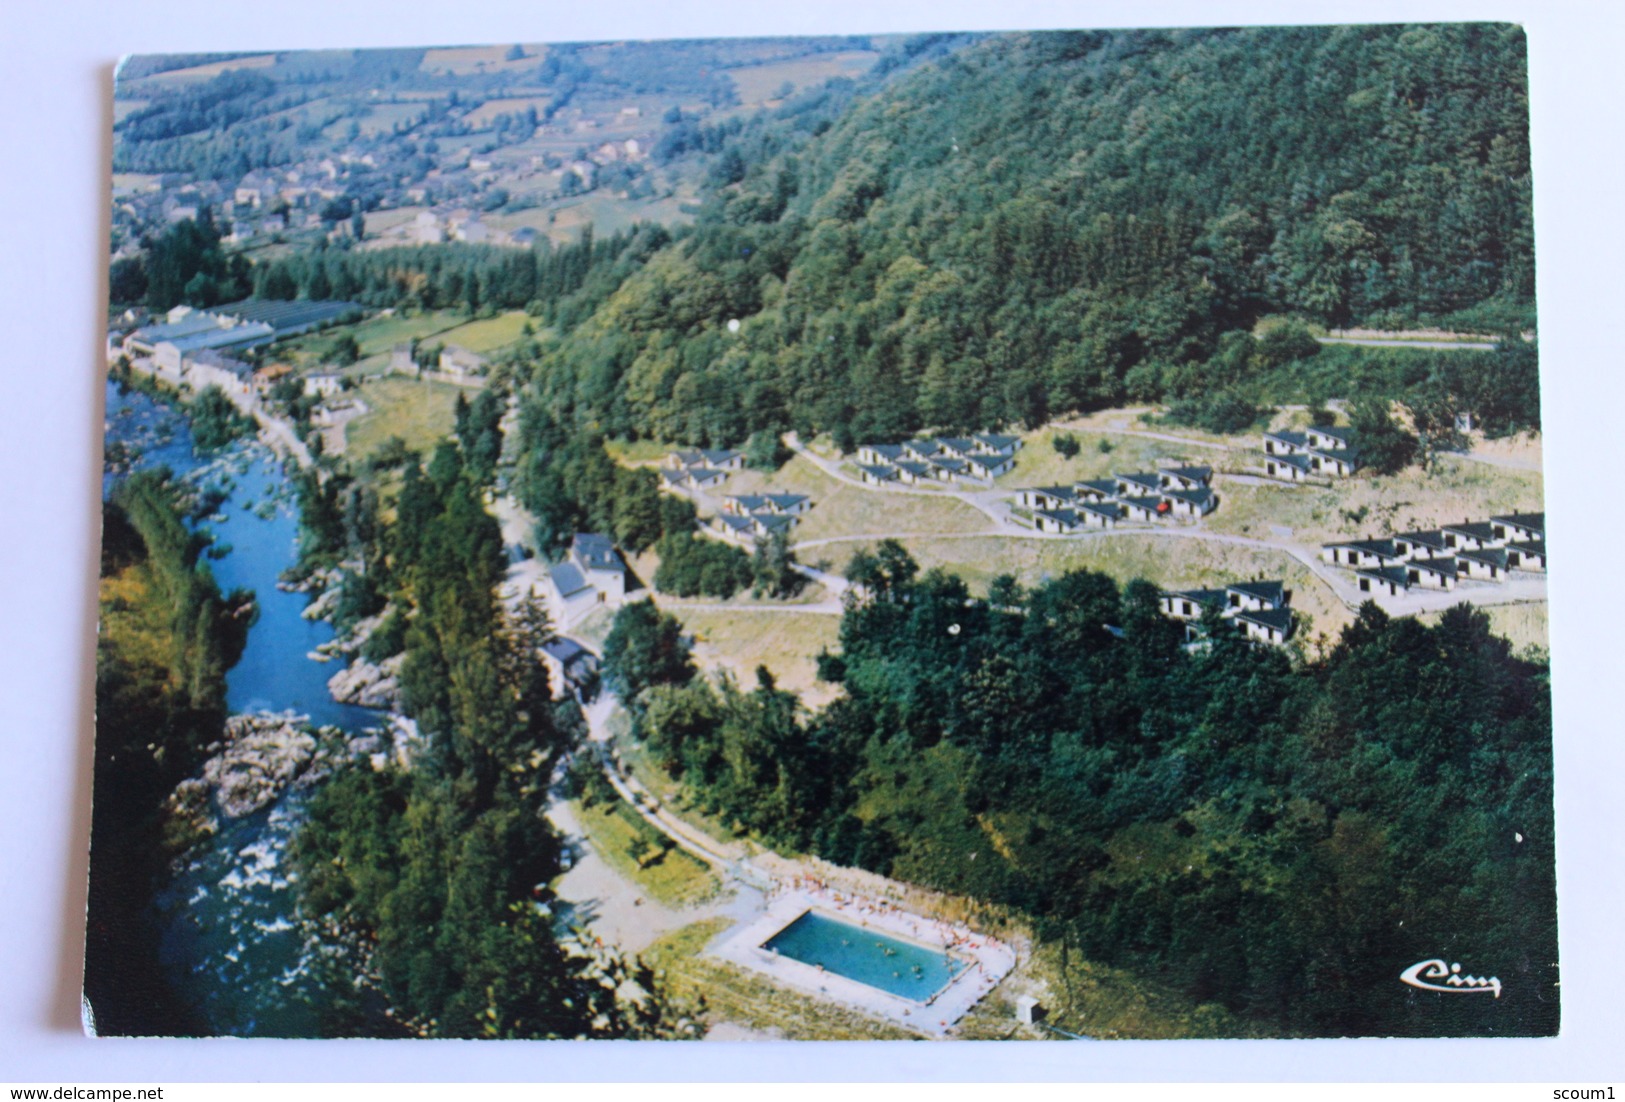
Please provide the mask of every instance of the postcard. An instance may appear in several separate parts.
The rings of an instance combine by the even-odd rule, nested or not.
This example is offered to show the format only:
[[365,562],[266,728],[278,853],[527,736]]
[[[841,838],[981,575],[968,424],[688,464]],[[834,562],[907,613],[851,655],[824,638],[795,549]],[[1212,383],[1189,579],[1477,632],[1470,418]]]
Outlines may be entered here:
[[851,36],[132,56],[119,66],[114,104],[96,746],[84,1016],[95,1035],[545,1039],[1005,1040],[1552,1036],[1560,1028],[1545,525],[1525,35],[1510,24],[1436,24]]

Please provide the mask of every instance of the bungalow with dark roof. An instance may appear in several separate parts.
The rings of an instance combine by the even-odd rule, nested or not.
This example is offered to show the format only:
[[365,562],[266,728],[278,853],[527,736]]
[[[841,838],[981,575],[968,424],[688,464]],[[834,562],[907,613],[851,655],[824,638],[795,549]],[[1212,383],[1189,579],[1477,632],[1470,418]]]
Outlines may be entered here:
[[1156,495],[1162,488],[1161,478],[1154,472],[1138,473],[1120,474],[1114,473],[1113,477],[1116,482],[1118,495]]
[[1391,538],[1396,552],[1401,559],[1415,559],[1439,556],[1449,552],[1451,545],[1445,542],[1444,534],[1438,530],[1421,530],[1399,534]]
[[898,468],[886,463],[880,464],[860,464],[859,471],[863,482],[873,485],[879,485],[897,480],[899,476]]
[[1019,437],[1010,435],[991,433],[975,433],[972,438],[976,444],[980,454],[1012,454],[1023,447],[1023,443]]
[[1018,501],[1024,507],[1035,509],[1056,509],[1070,507],[1078,501],[1080,496],[1077,488],[1072,486],[1051,486],[1024,489],[1019,492]]
[[689,449],[671,452],[665,461],[666,466],[674,468],[706,468],[723,471],[741,470],[745,462],[742,453],[727,449]]
[[1308,439],[1305,434],[1284,430],[1263,433],[1264,452],[1268,455],[1277,456],[1286,456],[1298,454],[1308,445]]
[[1375,568],[1402,558],[1393,540],[1383,539],[1365,541],[1355,540],[1323,544],[1322,557],[1327,563],[1355,568]]
[[548,675],[550,688],[556,700],[570,695],[583,702],[588,702],[595,696],[598,683],[598,657],[574,640],[560,636],[549,640],[539,648],[539,658]]
[[1453,588],[1458,574],[1457,562],[1454,557],[1415,558],[1400,564],[1405,571],[1408,580],[1411,585],[1448,590]]
[[1347,427],[1325,426],[1310,426],[1304,433],[1306,444],[1309,448],[1320,450],[1337,450],[1348,449],[1353,446],[1354,434],[1353,430]]
[[1077,512],[1070,508],[1043,509],[1034,509],[1034,526],[1040,531],[1055,534],[1067,534],[1077,530],[1082,522]]
[[1352,448],[1328,448],[1324,449],[1311,447],[1305,450],[1303,454],[1309,461],[1310,470],[1315,473],[1340,477],[1346,477],[1354,473],[1358,466],[1358,453]]
[[626,566],[608,536],[592,533],[579,533],[573,536],[569,552],[569,560],[575,564],[587,581],[598,593],[596,603],[618,605],[623,601],[626,588]]
[[1104,502],[1114,499],[1118,496],[1118,489],[1117,482],[1113,479],[1094,480],[1080,481],[1074,484],[1074,488],[1080,498],[1085,501]]
[[951,455],[937,455],[927,460],[927,464],[933,477],[939,480],[951,483],[969,474],[968,466],[965,460]]
[[710,467],[699,466],[688,468],[685,473],[688,483],[698,489],[711,489],[721,485],[726,482],[728,475],[726,471]]
[[1360,592],[1386,592],[1391,596],[1397,596],[1401,590],[1408,589],[1411,583],[1407,568],[1399,566],[1381,566],[1373,568],[1356,570]]
[[1114,502],[1092,502],[1087,501],[1078,503],[1076,511],[1086,526],[1107,529],[1115,527],[1125,516],[1125,511],[1122,506]]
[[910,460],[901,460],[894,464],[898,474],[898,480],[906,484],[912,485],[931,480],[933,476],[933,469],[927,464]]
[[858,461],[863,464],[871,465],[894,464],[907,457],[904,445],[884,444],[867,444],[860,447],[857,454]]
[[1225,610],[1227,606],[1226,590],[1220,589],[1196,589],[1187,591],[1164,591],[1159,598],[1159,606],[1163,614],[1181,620],[1200,619],[1208,608]]
[[690,487],[690,481],[686,470],[676,470],[663,466],[659,471],[659,489],[666,492],[679,493]]
[[1200,517],[1212,512],[1218,504],[1218,497],[1204,485],[1190,490],[1174,489],[1166,489],[1162,491],[1162,496],[1174,515],[1181,516]]
[[1499,540],[1503,539],[1515,542],[1543,541],[1545,532],[1544,513],[1532,513],[1530,514],[1512,514],[1490,517],[1490,523],[1495,537]]
[[1312,468],[1308,457],[1301,454],[1284,454],[1265,459],[1265,470],[1268,477],[1292,481],[1302,481],[1310,475]]
[[1122,497],[1119,502],[1124,509],[1129,520],[1147,522],[1153,521],[1171,511],[1171,505],[1160,496]]
[[1207,466],[1175,466],[1177,467],[1160,468],[1157,472],[1162,490],[1173,489],[1190,491],[1205,488],[1211,483],[1212,468]]
[[725,537],[748,543],[753,541],[757,530],[752,517],[723,512],[715,515],[710,522],[712,529]]
[[1480,547],[1475,549],[1460,550],[1456,555],[1458,572],[1458,576],[1491,581],[1504,581],[1509,564],[1508,552],[1503,548],[1489,547]]
[[973,477],[986,481],[990,481],[1014,468],[1015,463],[1014,454],[974,452],[962,458]]
[[1507,543],[1504,548],[1509,569],[1544,572],[1546,568],[1546,554],[1544,540],[1527,540]]
[[1458,525],[1444,525],[1441,529],[1446,546],[1454,550],[1476,550],[1493,546],[1504,541],[1505,536],[1497,537],[1493,525],[1485,522],[1464,522]]
[[1283,583],[1277,580],[1229,583],[1224,590],[1226,604],[1230,609],[1251,610],[1285,607],[1290,601],[1290,592],[1285,589]]
[[1294,625],[1293,613],[1288,607],[1256,610],[1243,610],[1236,613],[1234,618],[1242,625],[1247,637],[1252,640],[1273,645],[1283,644],[1290,636]]

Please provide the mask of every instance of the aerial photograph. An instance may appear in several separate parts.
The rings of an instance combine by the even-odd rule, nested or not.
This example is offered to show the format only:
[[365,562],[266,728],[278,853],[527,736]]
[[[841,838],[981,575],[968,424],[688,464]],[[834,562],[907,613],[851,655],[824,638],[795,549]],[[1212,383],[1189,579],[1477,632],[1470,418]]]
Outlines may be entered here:
[[1560,1028],[1546,541],[1525,34],[1509,24],[1460,23],[713,39],[128,56],[113,89],[94,779],[82,1021],[96,1036],[834,1041],[1554,1036]]

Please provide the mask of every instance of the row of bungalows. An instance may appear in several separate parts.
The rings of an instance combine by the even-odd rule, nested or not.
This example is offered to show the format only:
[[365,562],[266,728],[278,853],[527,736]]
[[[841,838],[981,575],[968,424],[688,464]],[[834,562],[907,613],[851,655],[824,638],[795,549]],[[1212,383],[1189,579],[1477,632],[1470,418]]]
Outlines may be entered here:
[[865,444],[857,452],[859,474],[864,482],[875,485],[897,482],[911,484],[968,480],[989,483],[1015,466],[1015,454],[1023,444],[1018,437],[991,433],[977,433],[967,437],[936,437],[896,444]]
[[1452,589],[1459,579],[1505,581],[1510,571],[1545,572],[1547,559],[1544,538],[1544,513],[1496,515],[1485,522],[1468,521],[1435,529],[1406,532],[1382,539],[1345,541],[1323,545],[1322,557],[1326,562],[1355,571],[1361,592],[1384,592],[1393,597],[1412,587]]
[[660,470],[660,489],[674,493],[698,489],[712,489],[724,483],[729,473],[744,468],[744,458],[741,453],[726,449],[695,449],[674,451],[663,460]]
[[713,530],[726,537],[745,544],[781,533],[787,535],[812,506],[811,499],[804,495],[785,493],[766,493],[757,495],[730,495],[724,500],[723,511],[715,516],[710,523]]
[[1353,441],[1353,430],[1343,427],[1311,426],[1302,433],[1284,430],[1267,432],[1263,436],[1264,468],[1268,477],[1292,481],[1301,481],[1313,476],[1348,477],[1358,469],[1359,457]]
[[1158,601],[1163,614],[1187,624],[1187,636],[1194,634],[1194,625],[1212,610],[1239,625],[1247,638],[1258,642],[1275,645],[1283,644],[1292,634],[1295,619],[1289,606],[1291,594],[1279,580],[1261,580],[1228,584],[1221,588],[1163,592]]
[[1041,531],[1063,535],[1084,528],[1111,528],[1124,521],[1149,522],[1172,516],[1195,518],[1211,513],[1220,500],[1210,487],[1212,468],[1205,466],[1175,466],[1148,472],[1115,474],[1106,479],[1080,481],[1068,486],[1055,486],[1024,489],[1018,495],[1019,504],[1033,511],[1034,525]]

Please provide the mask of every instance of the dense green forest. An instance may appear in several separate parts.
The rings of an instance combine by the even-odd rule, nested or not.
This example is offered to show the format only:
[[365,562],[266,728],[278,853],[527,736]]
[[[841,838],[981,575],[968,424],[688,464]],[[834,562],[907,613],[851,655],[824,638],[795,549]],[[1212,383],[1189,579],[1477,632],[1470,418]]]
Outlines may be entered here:
[[97,726],[86,948],[86,991],[100,1035],[190,1034],[203,1031],[190,1006],[171,988],[158,963],[158,931],[147,905],[167,875],[169,860],[186,840],[167,831],[162,807],[177,783],[200,767],[206,746],[219,738],[225,721],[225,673],[239,658],[256,611],[249,592],[222,595],[200,555],[207,540],[185,527],[182,493],[165,470],[138,472],[123,482],[103,508],[101,623],[97,653]]
[[[544,613],[535,605],[515,624],[504,617],[494,592],[504,570],[500,533],[480,498],[489,470],[465,461],[463,447],[447,441],[424,470],[414,457],[406,464],[395,524],[382,524],[367,489],[339,476],[302,485],[307,531],[302,557],[307,566],[340,560],[363,567],[346,576],[344,602],[364,614],[383,611],[376,598],[388,595],[392,641],[404,649],[403,704],[426,738],[410,770],[373,770],[362,763],[339,774],[313,801],[295,847],[306,910],[370,947],[368,971],[394,1014],[387,1022],[366,1011],[366,1000],[337,997],[326,1022],[330,1033],[375,1036],[381,1031],[440,1037],[681,1037],[689,1027],[662,998],[648,969],[608,954],[580,955],[558,942],[549,916],[536,908],[538,890],[562,871],[561,841],[543,817],[549,778],[569,744],[571,727],[556,706],[535,650],[551,633]],[[471,443],[484,439],[478,401],[458,417]]]
[[[867,596],[848,604],[837,654],[821,659],[821,677],[841,683],[846,694],[810,716],[762,670],[754,690],[697,677],[675,622],[642,604],[625,608],[606,647],[606,683],[630,701],[639,737],[704,806],[772,845],[1021,909],[1043,937],[1287,1031],[1326,1035],[1549,1034],[1557,1028],[1550,704],[1547,667],[1515,657],[1481,612],[1458,605],[1431,628],[1366,605],[1325,658],[1310,663],[1246,643],[1215,622],[1211,649],[1187,650],[1179,626],[1159,614],[1156,587],[1078,571],[1026,591],[1011,578],[996,580],[987,602],[972,601],[960,578],[919,569],[899,545],[885,544],[853,566]],[[1496,1004],[1424,994],[1397,982],[1406,965],[1445,954],[1500,977],[1506,989]]]
[[[957,51],[807,131],[785,130],[778,151],[712,192],[699,224],[653,256],[598,309],[545,353],[535,372],[537,399],[616,434],[734,445],[759,428],[835,431],[838,441],[896,438],[919,429],[1039,422],[1056,412],[1265,384],[1226,338],[1283,313],[1323,325],[1442,323],[1501,331],[1533,324],[1533,273],[1523,39],[1516,27],[1463,25],[1447,27],[1309,28],[1000,36]],[[1539,408],[1524,403],[1518,421],[1535,424]]]

